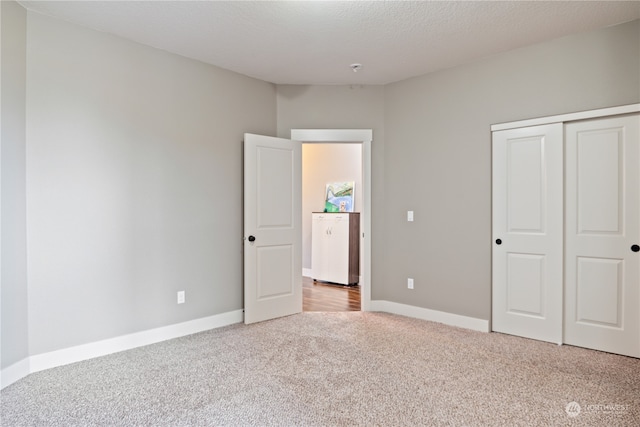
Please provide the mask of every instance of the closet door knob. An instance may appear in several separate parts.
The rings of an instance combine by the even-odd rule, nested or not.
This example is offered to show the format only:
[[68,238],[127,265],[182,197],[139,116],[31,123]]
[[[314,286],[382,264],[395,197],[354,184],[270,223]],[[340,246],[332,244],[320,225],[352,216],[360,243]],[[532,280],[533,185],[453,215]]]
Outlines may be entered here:
[[255,236],[251,235],[248,237],[248,241],[250,242],[254,242],[256,240]]
[[502,240],[500,239],[496,239],[495,243],[498,245],[501,245],[502,244]]
[[639,252],[640,250],[640,246],[637,244],[635,244],[631,246],[631,250],[634,252]]

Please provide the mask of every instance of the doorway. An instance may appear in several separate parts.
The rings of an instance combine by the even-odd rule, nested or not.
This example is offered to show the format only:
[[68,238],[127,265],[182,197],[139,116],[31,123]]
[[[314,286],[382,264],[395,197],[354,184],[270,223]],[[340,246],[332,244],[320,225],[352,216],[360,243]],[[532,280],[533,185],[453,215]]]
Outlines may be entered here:
[[[305,311],[342,311],[369,310],[370,302],[370,195],[372,130],[368,129],[343,130],[323,129],[292,129],[291,139],[301,141],[303,146],[303,295]],[[360,212],[360,280],[358,286],[344,286],[315,282],[311,278],[311,212],[321,212],[323,207],[325,186],[328,182],[353,181],[357,183],[354,189],[355,212]],[[311,182],[306,183],[313,188],[305,193],[304,185],[306,164],[307,180],[319,170],[325,172],[318,172],[319,177],[311,178]],[[352,169],[354,171],[341,171],[341,169]]]

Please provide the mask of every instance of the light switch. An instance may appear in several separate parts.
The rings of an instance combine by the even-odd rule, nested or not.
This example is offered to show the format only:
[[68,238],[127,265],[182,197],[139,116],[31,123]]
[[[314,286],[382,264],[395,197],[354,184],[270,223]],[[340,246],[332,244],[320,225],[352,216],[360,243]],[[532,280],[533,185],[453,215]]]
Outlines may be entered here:
[[414,212],[412,211],[407,211],[407,221],[409,222],[413,222],[414,220]]

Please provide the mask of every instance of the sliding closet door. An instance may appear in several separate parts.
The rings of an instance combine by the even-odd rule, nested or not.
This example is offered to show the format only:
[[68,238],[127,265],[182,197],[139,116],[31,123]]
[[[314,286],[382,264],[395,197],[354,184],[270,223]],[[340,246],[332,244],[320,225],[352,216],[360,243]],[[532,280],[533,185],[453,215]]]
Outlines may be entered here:
[[598,119],[566,124],[566,236],[565,343],[631,356],[640,357],[640,254],[638,246],[640,242],[639,174],[640,160],[639,144],[640,130],[640,115]]
[[492,309],[492,330],[555,343],[562,343],[562,271],[563,255],[562,250],[563,230],[563,143],[562,124],[547,125],[493,132],[493,165],[492,190],[493,194]]

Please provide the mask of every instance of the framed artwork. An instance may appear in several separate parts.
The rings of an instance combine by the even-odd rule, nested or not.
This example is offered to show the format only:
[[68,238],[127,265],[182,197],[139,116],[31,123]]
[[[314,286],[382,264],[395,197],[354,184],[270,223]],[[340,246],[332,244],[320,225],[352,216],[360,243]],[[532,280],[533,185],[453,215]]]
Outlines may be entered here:
[[354,192],[355,182],[340,182],[336,183],[330,183],[326,185],[325,198],[325,205],[324,212],[354,212]]

